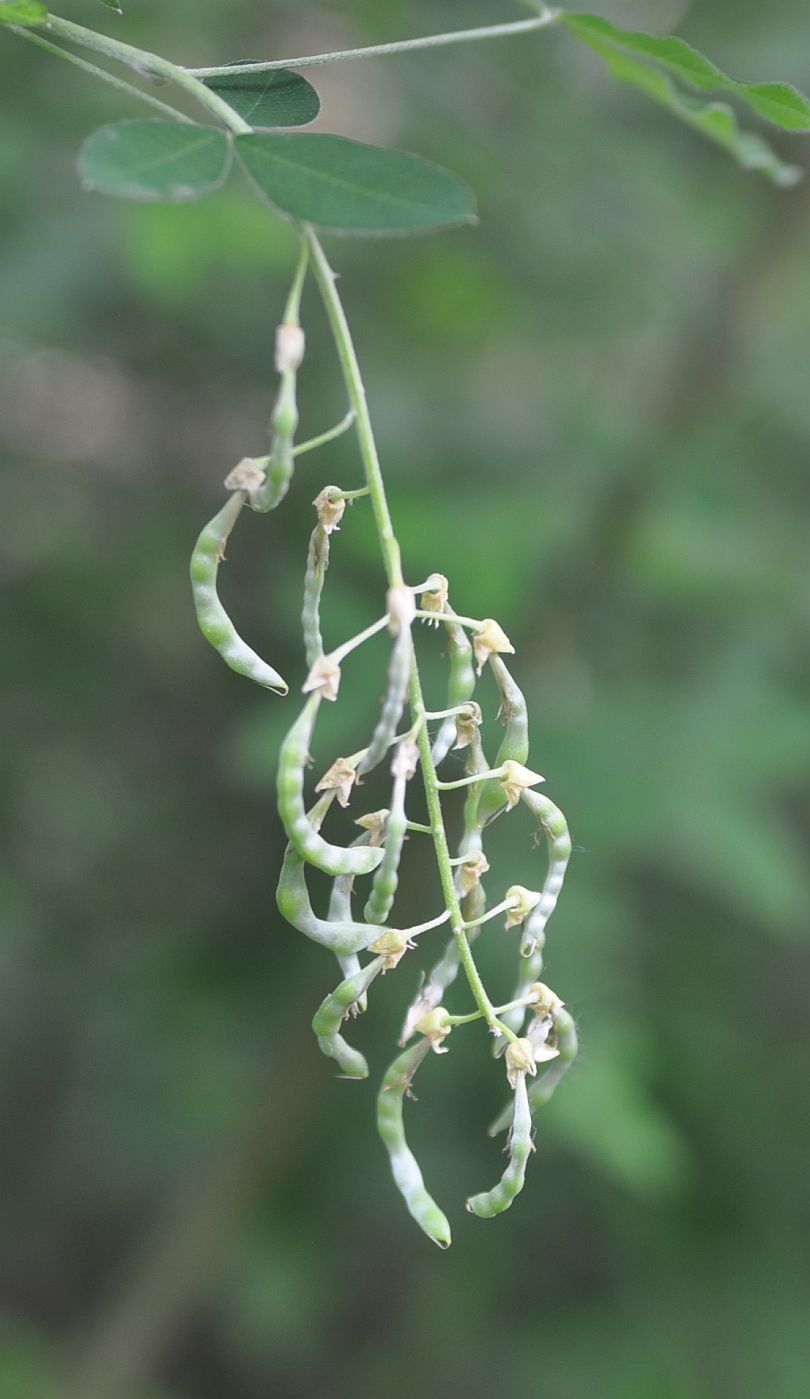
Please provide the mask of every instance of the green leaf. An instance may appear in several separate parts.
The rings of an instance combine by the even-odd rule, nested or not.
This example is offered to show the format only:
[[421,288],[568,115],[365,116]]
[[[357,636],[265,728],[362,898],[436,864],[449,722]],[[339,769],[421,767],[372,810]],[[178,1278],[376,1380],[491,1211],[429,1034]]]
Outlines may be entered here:
[[735,112],[726,103],[700,99],[679,89],[669,76],[589,35],[585,41],[603,58],[615,78],[638,88],[679,118],[725,149],[746,169],[761,171],[780,187],[790,187],[800,180],[803,172],[800,168],[783,162],[763,138],[756,133],[740,130]]
[[118,0],[100,0],[101,3],[117,12],[122,15],[123,11],[122,7],[118,2]]
[[450,173],[415,156],[398,151],[382,149],[332,135],[295,135],[257,134],[236,137],[237,154],[260,193],[281,213],[336,232],[363,234],[409,234],[475,221],[475,199],[471,190]]
[[640,32],[621,29],[602,18],[585,14],[572,13],[565,16],[564,21],[572,32],[596,48],[594,41],[637,53],[669,71],[695,88],[705,91],[724,91],[739,97],[761,116],[785,130],[798,131],[810,130],[810,102],[801,92],[787,83],[746,83],[731,78],[704,56],[684,41],[671,36],[659,37]]
[[108,125],[94,132],[83,145],[79,159],[79,171],[85,188],[128,199],[148,201],[181,202],[202,198],[221,186],[230,170],[231,146],[225,134],[213,127],[156,120],[130,120]]
[[0,0],[0,23],[13,24],[21,26],[38,26],[47,20],[48,13],[46,5],[38,0]]
[[262,73],[239,74],[237,64],[234,73],[205,79],[205,85],[222,97],[246,121],[257,128],[303,126],[315,120],[320,110],[320,100],[316,91],[306,79],[289,70],[277,69]]

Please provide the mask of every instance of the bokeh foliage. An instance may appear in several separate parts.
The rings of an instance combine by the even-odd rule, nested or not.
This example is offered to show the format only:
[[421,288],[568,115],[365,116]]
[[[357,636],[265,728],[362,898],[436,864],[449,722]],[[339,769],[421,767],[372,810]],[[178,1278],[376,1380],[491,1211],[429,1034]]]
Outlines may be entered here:
[[[404,1214],[373,1131],[372,1088],[334,1082],[307,1023],[334,978],[331,962],[280,923],[271,898],[282,845],[273,799],[274,757],[290,709],[226,672],[195,632],[185,560],[237,457],[264,450],[273,338],[293,252],[289,231],[235,186],[198,208],[124,207],[81,193],[72,162],[82,136],[104,121],[139,114],[9,35],[2,35],[0,505],[4,655],[2,786],[8,797],[9,874],[1,886],[3,1080],[0,1395],[94,1399],[230,1399],[434,1391],[477,1398],[499,1388],[556,1399],[802,1399],[807,1392],[806,1133],[810,725],[808,721],[808,188],[777,192],[609,81],[595,58],[559,33],[534,39],[331,69],[317,77],[331,131],[413,150],[457,171],[479,191],[482,226],[400,245],[330,243],[363,356],[409,577],[446,571],[459,609],[498,617],[512,636],[534,716],[532,760],[569,817],[577,851],[554,925],[548,977],[579,1017],[584,1055],[543,1119],[526,1194],[505,1219],[488,1225],[457,1212],[451,1254],[432,1251]],[[123,21],[82,0],[69,13],[191,64],[341,46],[498,18],[483,3],[411,0],[218,5],[211,0],[132,6]],[[357,458],[345,440],[303,466],[282,516],[244,521],[223,586],[245,629],[292,678],[303,673],[297,617],[312,496],[325,482],[358,483]],[[410,1130],[438,1199],[459,1199],[495,1178],[498,1151],[481,1130],[500,1100],[500,1079],[460,1037],[438,1074],[426,1067]],[[736,75],[807,81],[810,17],[800,0],[680,2],[660,15]],[[372,529],[358,504],[336,538],[326,624],[337,639],[376,615],[381,579]],[[300,381],[306,432],[342,415],[341,384],[314,296],[306,297],[309,356]],[[357,746],[373,722],[381,651],[354,662],[352,701],[330,717],[334,752]],[[356,1038],[380,1071],[416,970],[386,980]],[[497,847],[504,885],[528,879],[530,834]],[[415,922],[432,897],[414,847],[405,903]],[[622,21],[653,23],[653,0],[593,7]],[[481,950],[493,987],[503,953],[495,932]],[[786,158],[809,163],[802,139],[780,138]]]

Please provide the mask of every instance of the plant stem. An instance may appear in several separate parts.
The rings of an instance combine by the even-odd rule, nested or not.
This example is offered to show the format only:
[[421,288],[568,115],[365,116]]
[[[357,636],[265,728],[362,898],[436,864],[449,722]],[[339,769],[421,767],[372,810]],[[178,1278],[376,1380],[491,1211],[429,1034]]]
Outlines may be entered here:
[[[455,31],[406,40],[314,55],[240,65],[240,73],[259,73],[275,69],[319,66],[331,63],[371,57],[378,57],[510,36],[535,31],[553,24],[559,19],[562,12],[545,6],[538,15],[528,19]],[[185,70],[198,77],[209,77],[232,73],[233,69],[226,65]]]
[[339,664],[353,651],[384,629],[388,624],[388,615],[379,619],[356,635],[343,643],[328,654],[328,659]]
[[469,775],[463,778],[451,781],[439,781],[438,786],[441,791],[450,791],[460,789],[466,786],[474,785],[482,781],[501,778],[504,774],[503,766],[496,769],[486,770]]
[[355,416],[352,408],[338,424],[322,433],[297,445],[293,449],[293,456],[296,457],[313,450],[334,440],[342,435],[352,426]]
[[334,501],[345,501],[350,503],[357,499],[365,497],[369,495],[369,489],[367,486],[358,489],[347,491],[336,490],[329,498]]
[[463,926],[467,929],[476,928],[506,912],[516,907],[516,902],[514,898],[504,900],[477,918],[465,922]]
[[[393,528],[362,376],[350,329],[336,285],[336,279],[314,230],[308,227],[306,233],[312,256],[313,270],[332,331],[351,406],[355,410],[358,439],[388,582],[391,587],[402,583],[400,552]],[[418,727],[418,741],[429,822],[446,909],[450,915],[453,938],[475,1002],[491,1030],[512,1039],[516,1038],[508,1027],[499,1022],[482,982],[469,945],[454,879],[441,805],[439,785],[432,757],[419,670],[414,656],[411,668],[410,705],[414,727]]]
[[[444,613],[417,609],[414,616],[420,620],[425,620],[435,624],[444,620],[448,620],[475,632],[481,631],[483,624],[482,620],[469,618],[455,613]],[[413,591],[420,592],[424,589],[418,588]]]
[[[474,1022],[482,1018],[480,1010],[464,1015],[448,1015],[447,1023],[453,1027],[460,1026]],[[500,1015],[512,1010],[533,1004],[531,998],[523,997],[495,1008],[495,1014]]]
[[182,113],[148,93],[141,90],[101,68],[60,47],[51,43],[32,30],[18,26],[9,26],[11,32],[53,55],[66,61],[82,70],[86,73],[145,103],[162,114],[180,122],[191,123],[191,119]]
[[355,425],[389,586],[401,585],[403,581],[399,548],[395,535],[386,496],[373,429],[368,409],[365,388],[350,329],[336,285],[336,278],[314,230],[307,225],[306,232],[312,258],[313,272],[320,291],[335,343],[345,382],[350,404],[355,413]]
[[249,134],[252,129],[227,102],[205,86],[201,80],[177,65],[146,50],[142,50],[53,15],[49,15],[44,25],[52,34],[132,68],[141,75],[154,75],[173,83],[189,93],[236,134]]
[[284,325],[300,326],[300,308],[302,292],[309,260],[309,248],[303,236],[300,241],[299,259],[285,308]]

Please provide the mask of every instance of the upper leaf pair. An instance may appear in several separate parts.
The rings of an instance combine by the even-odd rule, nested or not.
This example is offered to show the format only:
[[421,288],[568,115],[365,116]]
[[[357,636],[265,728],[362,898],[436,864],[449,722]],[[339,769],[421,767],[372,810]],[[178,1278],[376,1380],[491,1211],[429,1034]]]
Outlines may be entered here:
[[86,188],[134,200],[178,202],[202,198],[220,187],[230,171],[234,143],[241,162],[259,192],[282,214],[337,231],[376,234],[407,233],[469,221],[475,214],[472,192],[447,172],[404,152],[384,150],[331,135],[298,136],[261,132],[237,136],[234,142],[218,128],[182,123],[137,120],[121,122],[99,129],[84,143],[78,165]]
[[728,104],[715,100],[705,101],[682,89],[674,79],[679,79],[698,91],[723,91],[740,98],[759,115],[783,129],[796,132],[810,130],[810,102],[798,91],[787,83],[744,83],[731,78],[686,42],[670,36],[660,37],[619,28],[603,18],[574,12],[563,17],[568,29],[602,56],[614,77],[638,88],[731,153],[746,168],[760,169],[779,185],[794,184],[802,171],[784,162],[758,134],[740,130],[735,112]]

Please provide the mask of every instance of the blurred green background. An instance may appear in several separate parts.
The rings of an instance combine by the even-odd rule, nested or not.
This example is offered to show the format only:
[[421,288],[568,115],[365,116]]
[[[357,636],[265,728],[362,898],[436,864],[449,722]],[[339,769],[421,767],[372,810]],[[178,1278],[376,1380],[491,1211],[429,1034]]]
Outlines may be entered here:
[[[481,227],[405,243],[328,240],[361,351],[409,578],[446,571],[458,610],[498,617],[513,639],[533,714],[532,761],[569,817],[577,851],[550,935],[547,977],[577,1015],[584,1052],[540,1124],[526,1192],[507,1217],[486,1225],[463,1212],[464,1196],[496,1179],[501,1158],[482,1130],[502,1098],[501,1071],[474,1030],[425,1067],[409,1129],[429,1183],[452,1217],[455,1248],[440,1255],[407,1219],[373,1128],[373,1086],[340,1083],[313,1043],[308,1018],[336,977],[332,959],[279,922],[272,895],[283,846],[273,796],[275,751],[292,709],[230,674],[195,632],[186,573],[190,548],[238,457],[263,452],[272,390],[272,340],[291,269],[292,236],[238,184],[199,207],[136,207],[82,194],[73,167],[79,140],[98,124],[139,110],[8,34],[0,36],[3,118],[0,139],[0,551],[4,672],[1,764],[9,863],[1,885],[0,1396],[7,1399],[286,1399],[510,1393],[552,1399],[800,1399],[810,1393],[807,1148],[808,832],[810,828],[808,481],[810,322],[810,182],[781,194],[607,79],[592,53],[559,33],[317,72],[326,129],[419,151],[463,175],[480,191]],[[132,2],[122,20],[88,0],[66,0],[62,13],[191,64],[302,53],[511,17],[516,10],[475,0]],[[305,460],[283,513],[241,523],[222,589],[245,634],[297,684],[304,675],[297,617],[313,495],[326,483],[360,484],[357,456],[348,439]],[[603,14],[684,33],[736,76],[810,82],[810,13],[804,0],[616,0]],[[380,574],[367,509],[358,504],[336,538],[326,606],[327,635],[337,641],[380,612]],[[317,299],[304,298],[310,352],[300,381],[305,434],[341,416],[345,401]],[[325,725],[318,763],[360,745],[374,720],[383,650],[369,649]],[[379,988],[355,1036],[381,1073],[431,943]],[[534,881],[530,830],[506,823],[491,836],[496,886]],[[401,906],[408,922],[435,908],[426,855],[412,844]],[[513,971],[494,933],[480,953],[494,995],[508,995]],[[432,702],[441,703],[441,644],[424,646]],[[807,142],[775,139],[784,152],[810,166]]]

